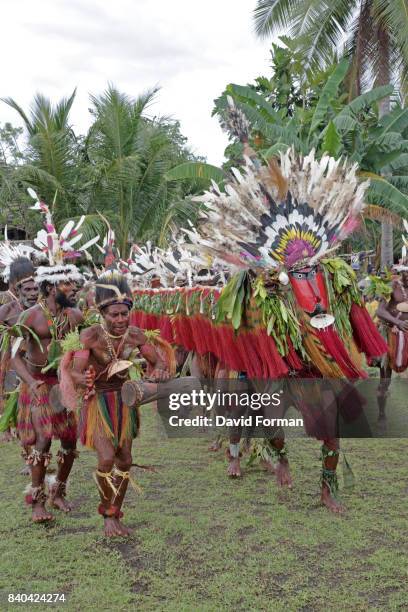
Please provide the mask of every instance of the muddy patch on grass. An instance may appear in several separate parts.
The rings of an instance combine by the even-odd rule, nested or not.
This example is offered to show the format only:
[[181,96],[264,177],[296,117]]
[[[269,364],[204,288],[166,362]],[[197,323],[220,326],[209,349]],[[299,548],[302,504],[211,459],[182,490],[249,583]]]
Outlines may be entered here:
[[242,537],[244,538],[255,533],[257,531],[255,527],[253,526],[246,526],[239,528],[236,533],[238,537]]
[[178,532],[173,534],[166,537],[166,544],[170,546],[179,546],[182,542],[183,538],[183,534],[180,532]]
[[93,527],[77,526],[72,526],[74,527],[63,528],[60,530],[60,534],[58,534],[62,536],[66,535],[77,534],[95,532],[95,528]]

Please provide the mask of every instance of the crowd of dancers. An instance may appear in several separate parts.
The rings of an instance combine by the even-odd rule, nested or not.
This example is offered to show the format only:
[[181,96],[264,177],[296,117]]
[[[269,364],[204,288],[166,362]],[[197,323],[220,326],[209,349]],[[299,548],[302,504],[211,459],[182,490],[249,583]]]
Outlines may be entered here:
[[[327,425],[327,392],[345,419],[353,420],[364,407],[352,383],[367,376],[367,365],[380,367],[379,406],[383,414],[392,371],[402,372],[408,368],[408,268],[405,251],[388,282],[370,279],[371,288],[387,287],[378,297],[377,322],[369,315],[354,272],[338,254],[340,245],[355,231],[361,216],[367,184],[359,182],[356,166],[325,156],[317,161],[313,151],[305,158],[290,150],[264,164],[248,146],[245,121],[231,108],[231,123],[244,144],[244,165],[233,173],[222,190],[216,183],[200,198],[201,216],[195,227],[185,228],[164,251],[151,245],[132,246],[128,258],[121,258],[116,250],[113,231],[109,228],[100,247],[99,236],[81,246],[81,222],[69,222],[58,234],[47,205],[30,189],[34,207],[45,219],[32,247],[4,241],[0,246],[0,261],[8,288],[3,294],[0,310],[1,354],[0,381],[2,415],[0,425],[3,436],[17,435],[31,480],[25,498],[35,523],[54,520],[54,511],[71,512],[66,485],[81,444],[96,451],[97,465],[94,477],[100,496],[99,510],[107,536],[127,536],[130,530],[122,523],[123,503],[131,477],[132,444],[140,429],[139,407],[157,394],[157,384],[188,374],[211,380],[246,379],[256,391],[277,380],[285,380],[289,403],[301,411],[307,434],[322,441],[321,502],[332,512],[344,511],[337,494],[338,432]],[[267,429],[252,449],[267,470],[275,473],[278,486],[293,486],[284,432],[281,427]],[[227,451],[229,477],[241,477],[242,429],[230,430]],[[56,476],[48,476],[52,439],[59,439]],[[99,267],[91,260],[90,249],[98,245],[105,257]],[[214,450],[221,448],[218,438],[210,446]]]

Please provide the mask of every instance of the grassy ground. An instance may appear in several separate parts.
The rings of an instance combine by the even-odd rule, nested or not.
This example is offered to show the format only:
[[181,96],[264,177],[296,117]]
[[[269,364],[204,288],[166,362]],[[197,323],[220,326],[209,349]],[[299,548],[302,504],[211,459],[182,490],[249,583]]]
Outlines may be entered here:
[[[135,529],[130,540],[107,541],[101,534],[101,519],[96,515],[97,493],[91,475],[96,460],[91,452],[83,451],[74,468],[70,495],[76,506],[71,516],[58,515],[54,526],[33,526],[21,497],[27,478],[18,475],[20,465],[18,445],[5,443],[0,446],[1,543],[0,588],[4,591],[0,609],[14,609],[5,599],[6,592],[65,592],[69,598],[64,610],[164,610],[168,611],[259,610],[317,611],[324,610],[408,610],[408,519],[407,440],[344,441],[359,487],[341,495],[349,510],[345,517],[333,517],[318,505],[319,447],[317,442],[306,440],[290,443],[290,458],[296,485],[292,491],[278,491],[271,476],[254,467],[246,471],[241,482],[226,479],[224,454],[210,455],[206,450],[207,440],[169,440],[160,436],[157,418],[145,408],[142,435],[136,446],[135,458],[138,462],[154,464],[160,470],[155,474],[135,470],[135,474],[144,491],[142,498],[131,491],[126,502],[126,522]],[[28,609],[46,609],[37,604]]]

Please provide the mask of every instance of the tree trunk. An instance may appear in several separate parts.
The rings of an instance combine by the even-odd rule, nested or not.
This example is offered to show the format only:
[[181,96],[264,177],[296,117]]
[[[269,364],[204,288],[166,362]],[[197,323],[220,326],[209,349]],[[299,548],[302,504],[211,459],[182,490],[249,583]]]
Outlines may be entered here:
[[[389,37],[387,32],[383,27],[379,26],[377,35],[378,37],[380,58],[379,65],[379,70],[376,85],[388,85],[391,81],[390,58],[390,52]],[[382,221],[381,228],[381,269],[391,268],[394,262],[393,251],[393,229],[392,225]],[[379,102],[379,118],[390,112],[390,97],[388,96]]]
[[381,224],[381,270],[390,269],[393,264],[393,226],[390,224],[383,221]]

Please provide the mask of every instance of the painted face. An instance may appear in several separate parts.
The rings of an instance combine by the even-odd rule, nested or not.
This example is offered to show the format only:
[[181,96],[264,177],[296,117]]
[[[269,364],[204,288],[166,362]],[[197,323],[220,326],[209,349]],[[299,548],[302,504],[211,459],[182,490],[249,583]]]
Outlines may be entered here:
[[129,309],[126,305],[122,304],[114,304],[107,307],[103,310],[102,315],[105,321],[108,332],[114,335],[120,336],[125,333],[129,325]]
[[160,288],[161,286],[161,282],[159,277],[152,277],[151,282],[151,288]]
[[32,280],[28,280],[21,284],[18,290],[18,296],[23,307],[25,308],[29,308],[33,306],[37,303],[38,297],[39,292],[37,284]]
[[306,268],[296,271],[290,272],[289,276],[291,285],[297,302],[301,309],[309,314],[314,315],[327,312],[328,304],[328,298],[323,273],[315,267],[311,268]]
[[76,303],[76,289],[75,284],[69,281],[65,281],[59,283],[57,287],[56,294],[56,301],[62,308],[75,307]]

